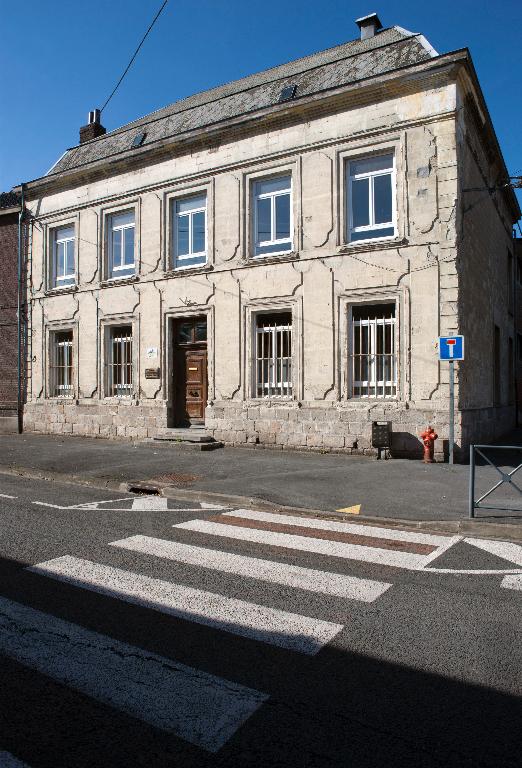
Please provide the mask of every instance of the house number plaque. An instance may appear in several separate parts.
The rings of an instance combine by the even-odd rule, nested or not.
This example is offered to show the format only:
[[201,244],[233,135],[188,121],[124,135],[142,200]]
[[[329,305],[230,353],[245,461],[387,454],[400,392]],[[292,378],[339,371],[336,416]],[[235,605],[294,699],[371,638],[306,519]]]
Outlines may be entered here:
[[145,379],[160,379],[161,370],[158,366],[158,368],[146,368],[145,371]]

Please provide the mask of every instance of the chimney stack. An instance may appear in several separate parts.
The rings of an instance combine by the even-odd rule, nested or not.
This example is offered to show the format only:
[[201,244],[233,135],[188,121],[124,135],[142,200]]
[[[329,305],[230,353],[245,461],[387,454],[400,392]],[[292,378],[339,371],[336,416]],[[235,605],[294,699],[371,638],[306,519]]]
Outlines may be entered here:
[[364,40],[375,36],[378,31],[382,29],[382,25],[377,14],[375,12],[364,17],[357,19],[355,23],[359,26],[360,32],[360,39]]
[[85,142],[105,134],[106,130],[100,123],[100,109],[94,109],[88,113],[88,123],[80,128],[79,137],[79,143],[82,144]]

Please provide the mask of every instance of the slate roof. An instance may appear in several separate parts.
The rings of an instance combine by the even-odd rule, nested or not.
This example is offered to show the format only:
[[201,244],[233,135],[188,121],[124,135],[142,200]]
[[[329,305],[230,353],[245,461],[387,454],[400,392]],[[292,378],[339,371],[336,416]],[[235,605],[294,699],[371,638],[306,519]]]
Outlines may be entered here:
[[347,85],[427,60],[437,54],[422,36],[397,27],[390,27],[365,40],[355,40],[188,97],[104,135],[67,151],[46,175],[50,176],[128,151],[135,136],[141,132],[147,132],[143,146],[191,131],[204,128],[241,115],[249,115],[278,103],[282,87],[293,83],[298,87],[294,100]]
[[17,193],[13,192],[4,192],[0,194],[0,209],[7,209],[21,206],[20,205],[20,197]]

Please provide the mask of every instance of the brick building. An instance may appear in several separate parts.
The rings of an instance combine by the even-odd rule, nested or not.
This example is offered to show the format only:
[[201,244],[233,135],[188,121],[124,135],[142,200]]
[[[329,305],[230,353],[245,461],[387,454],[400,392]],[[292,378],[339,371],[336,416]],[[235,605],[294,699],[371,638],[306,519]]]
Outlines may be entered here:
[[448,433],[448,368],[437,360],[437,335],[465,334],[467,357],[457,370],[457,446],[495,438],[513,427],[515,416],[512,381],[514,347],[512,226],[521,213],[513,191],[501,183],[509,177],[468,50],[438,54],[423,35],[395,26],[383,30],[375,13],[359,21],[359,39],[196,95],[106,134],[95,110],[81,131],[79,146],[67,150],[48,174],[25,185],[32,226],[30,263],[31,381],[26,412],[28,430],[127,438],[166,436],[172,428],[202,429],[224,443],[353,452],[370,450],[373,420],[392,422],[394,455],[420,455],[419,432],[430,422],[438,431],[437,457],[442,458]]
[[18,230],[20,206],[20,198],[15,192],[0,193],[0,434],[18,431],[17,409],[18,405],[18,339],[17,316],[18,284]]

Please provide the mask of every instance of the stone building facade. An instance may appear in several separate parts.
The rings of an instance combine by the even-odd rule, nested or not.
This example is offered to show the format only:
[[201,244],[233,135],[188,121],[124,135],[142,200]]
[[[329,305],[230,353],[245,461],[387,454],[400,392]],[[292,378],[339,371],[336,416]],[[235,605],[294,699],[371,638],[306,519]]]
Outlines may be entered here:
[[372,421],[391,421],[394,455],[419,456],[421,429],[432,423],[440,436],[436,453],[441,459],[448,434],[448,369],[437,361],[436,337],[464,332],[468,356],[457,372],[456,443],[492,439],[513,426],[515,415],[509,380],[513,357],[514,323],[509,304],[508,268],[513,259],[512,224],[521,214],[511,189],[488,190],[507,174],[468,50],[439,55],[422,36],[397,27],[382,29],[375,14],[360,21],[361,39],[193,96],[106,135],[95,112],[79,146],[67,151],[48,175],[24,185],[31,219],[30,293],[31,315],[30,342],[31,378],[25,420],[27,430],[107,437],[152,438],[176,426],[200,426],[226,444],[347,452],[370,451]]
[[18,326],[17,313],[18,291],[18,231],[20,204],[18,195],[9,192],[0,194],[0,434],[18,432]]

